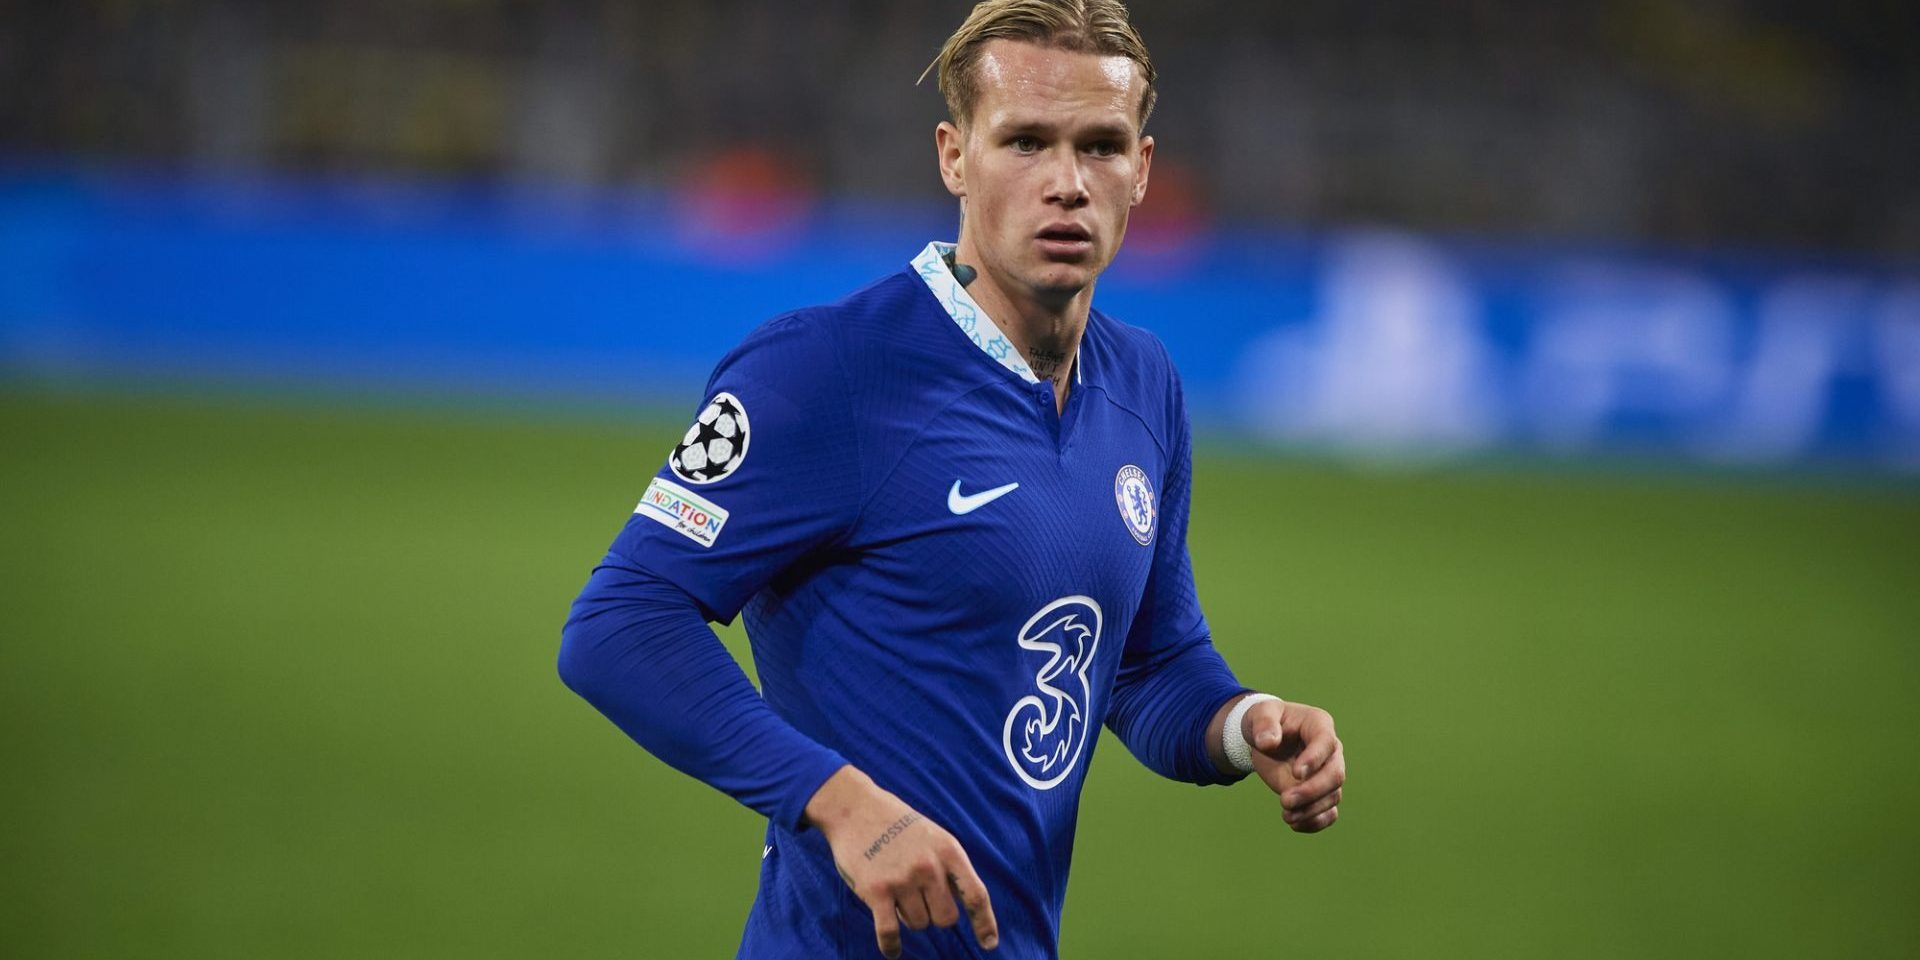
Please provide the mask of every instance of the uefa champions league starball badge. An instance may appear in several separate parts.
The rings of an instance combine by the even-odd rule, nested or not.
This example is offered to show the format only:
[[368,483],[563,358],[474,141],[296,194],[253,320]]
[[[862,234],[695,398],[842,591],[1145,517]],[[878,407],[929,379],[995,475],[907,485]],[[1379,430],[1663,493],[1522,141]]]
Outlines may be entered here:
[[1114,492],[1120,515],[1129,532],[1137,542],[1144,546],[1150,544],[1154,537],[1157,518],[1157,506],[1155,492],[1145,472],[1137,466],[1129,464],[1118,470],[1114,485]]
[[693,484],[710,484],[725,478],[739,468],[748,453],[750,428],[744,405],[731,393],[721,392],[713,396],[671,454],[668,464],[675,475]]

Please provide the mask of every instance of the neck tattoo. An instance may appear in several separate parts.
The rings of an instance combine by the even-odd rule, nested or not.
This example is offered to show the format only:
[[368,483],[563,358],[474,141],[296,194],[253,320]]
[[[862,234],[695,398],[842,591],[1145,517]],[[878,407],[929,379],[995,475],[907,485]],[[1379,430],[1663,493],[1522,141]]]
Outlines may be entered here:
[[958,263],[954,256],[950,253],[944,259],[956,281],[964,288],[970,285],[977,276],[977,271],[972,267]]
[[[1052,351],[1040,348],[1029,348],[1024,351],[1029,367],[1038,379],[1053,380],[1056,374],[1061,373],[1066,360],[1066,354],[1062,351]],[[978,277],[975,268],[959,263],[950,251],[943,259],[956,280],[963,288],[968,286]]]
[[1047,350],[1038,348],[1029,348],[1024,351],[1029,366],[1037,378],[1051,380],[1061,372],[1066,360],[1065,352]]

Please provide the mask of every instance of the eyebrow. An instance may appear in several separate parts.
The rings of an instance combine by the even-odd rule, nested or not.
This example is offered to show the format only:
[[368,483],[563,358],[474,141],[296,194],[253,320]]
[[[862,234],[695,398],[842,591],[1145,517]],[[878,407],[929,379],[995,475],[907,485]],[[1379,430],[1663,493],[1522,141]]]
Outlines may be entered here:
[[[1035,119],[1023,119],[1015,121],[994,125],[995,132],[1004,135],[1035,133],[1055,134],[1058,130],[1058,126],[1051,122]],[[1096,138],[1130,139],[1135,135],[1134,129],[1125,124],[1107,123],[1097,123],[1084,128],[1079,131],[1083,137]]]

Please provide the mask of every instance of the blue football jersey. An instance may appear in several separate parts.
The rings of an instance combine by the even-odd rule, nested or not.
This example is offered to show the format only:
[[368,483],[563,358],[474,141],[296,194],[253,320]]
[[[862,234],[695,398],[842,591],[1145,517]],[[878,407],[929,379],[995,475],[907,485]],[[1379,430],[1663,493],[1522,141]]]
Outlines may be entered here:
[[[684,589],[717,621],[743,614],[766,703],[803,734],[834,750],[958,838],[990,892],[1003,939],[995,958],[1055,957],[1079,799],[1101,722],[1113,722],[1115,681],[1209,642],[1186,549],[1191,444],[1178,380],[1163,346],[1150,334],[1093,311],[1082,339],[1065,410],[947,269],[944,244],[932,244],[905,269],[829,306],[805,309],[766,322],[718,364],[696,416],[616,541],[612,552]],[[870,912],[839,879],[824,836],[793,823],[771,822],[742,957],[876,956]],[[981,957],[964,920],[956,929],[902,930],[907,957]],[[1229,675],[1208,677],[1203,699],[1216,706],[1243,689]],[[1209,767],[1185,778],[1224,783]]]

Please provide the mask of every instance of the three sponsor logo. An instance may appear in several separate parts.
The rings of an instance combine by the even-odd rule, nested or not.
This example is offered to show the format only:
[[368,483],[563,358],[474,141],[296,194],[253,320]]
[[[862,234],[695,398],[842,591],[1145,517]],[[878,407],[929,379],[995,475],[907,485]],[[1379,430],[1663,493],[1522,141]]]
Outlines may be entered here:
[[1008,712],[1003,725],[1003,750],[1015,773],[1032,788],[1048,791],[1062,782],[1074,771],[1095,722],[1092,713],[1090,672],[1098,650],[1103,623],[1101,607],[1091,596],[1075,595],[1054,600],[1031,617],[1015,637],[1020,649],[1048,655],[1033,677],[1036,692],[1019,698]]

